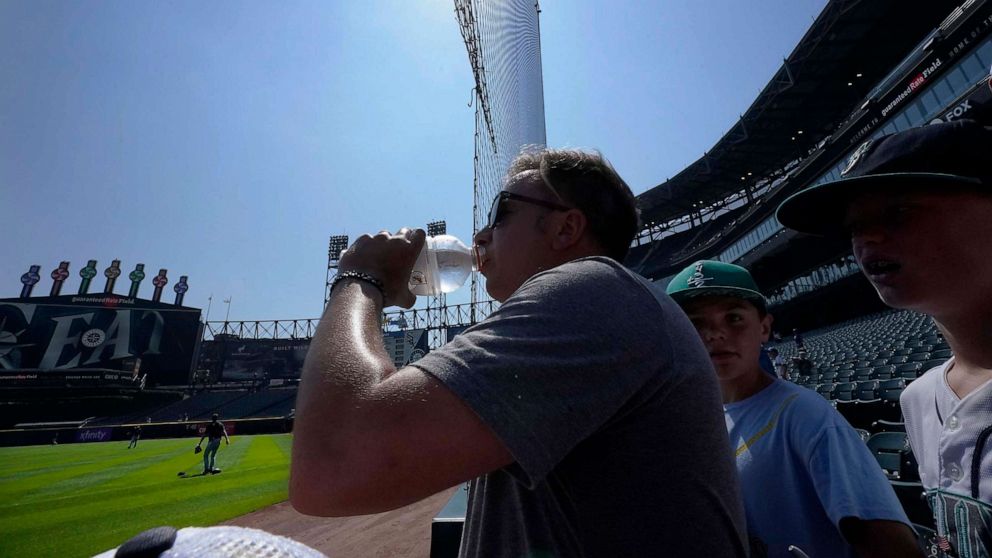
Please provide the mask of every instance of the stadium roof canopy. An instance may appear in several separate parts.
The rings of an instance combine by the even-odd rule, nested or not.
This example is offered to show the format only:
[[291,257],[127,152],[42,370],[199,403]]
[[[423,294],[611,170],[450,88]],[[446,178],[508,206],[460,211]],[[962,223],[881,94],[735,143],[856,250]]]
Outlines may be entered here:
[[772,176],[792,161],[804,156],[832,133],[886,75],[958,5],[959,1],[938,0],[912,3],[911,10],[903,0],[831,0],[792,52],[739,121],[703,156],[674,177],[638,196],[643,222],[648,226],[661,224],[706,206],[714,205],[760,180]]

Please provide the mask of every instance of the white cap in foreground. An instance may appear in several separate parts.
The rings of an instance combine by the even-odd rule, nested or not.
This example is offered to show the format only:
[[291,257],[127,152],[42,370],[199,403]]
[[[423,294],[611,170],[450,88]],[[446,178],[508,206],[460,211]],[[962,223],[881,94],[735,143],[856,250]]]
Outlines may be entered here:
[[126,558],[130,557],[191,558],[328,558],[324,554],[294,540],[257,529],[229,526],[218,526],[205,528],[189,527],[177,530],[171,527],[159,527],[142,532],[120,546],[97,555],[93,558]]

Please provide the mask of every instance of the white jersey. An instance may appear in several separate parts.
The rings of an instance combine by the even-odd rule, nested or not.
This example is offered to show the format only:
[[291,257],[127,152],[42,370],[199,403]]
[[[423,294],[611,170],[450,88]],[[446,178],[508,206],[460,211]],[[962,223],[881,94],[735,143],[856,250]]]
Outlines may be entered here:
[[938,535],[942,536],[943,544],[953,546],[957,556],[992,557],[992,439],[992,379],[960,400],[947,383],[946,374],[953,364],[953,358],[932,369],[909,385],[902,394],[900,401],[912,450],[919,464],[920,477],[935,517]]
[[781,354],[779,354],[772,360],[773,364],[775,375],[781,378],[785,378],[787,375],[785,361]]

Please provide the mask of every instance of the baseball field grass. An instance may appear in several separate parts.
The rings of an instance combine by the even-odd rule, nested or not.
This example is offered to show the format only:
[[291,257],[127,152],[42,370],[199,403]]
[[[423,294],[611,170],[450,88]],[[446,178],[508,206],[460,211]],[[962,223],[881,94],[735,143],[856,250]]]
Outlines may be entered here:
[[165,525],[177,527],[213,525],[286,499],[291,437],[287,434],[232,437],[229,447],[222,443],[214,464],[223,473],[203,476],[202,454],[193,455],[194,439],[141,440],[136,448],[127,449],[128,441],[64,445],[0,448],[0,556],[90,556],[115,547],[145,529]]

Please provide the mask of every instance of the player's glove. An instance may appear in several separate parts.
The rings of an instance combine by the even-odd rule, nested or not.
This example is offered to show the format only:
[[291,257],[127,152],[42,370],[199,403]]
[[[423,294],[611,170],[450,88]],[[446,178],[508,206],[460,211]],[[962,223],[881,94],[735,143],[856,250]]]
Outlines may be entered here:
[[202,452],[202,448],[200,445],[196,445],[194,449],[194,454],[197,454]]

